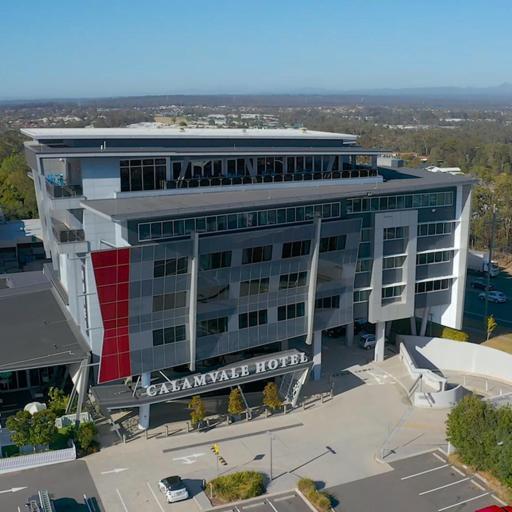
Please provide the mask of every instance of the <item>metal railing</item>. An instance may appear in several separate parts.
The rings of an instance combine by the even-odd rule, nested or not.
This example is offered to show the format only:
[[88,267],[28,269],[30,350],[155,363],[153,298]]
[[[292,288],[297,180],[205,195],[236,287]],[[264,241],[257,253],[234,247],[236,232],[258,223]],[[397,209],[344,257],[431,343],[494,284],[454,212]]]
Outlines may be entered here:
[[77,185],[59,184],[53,183],[47,180],[46,183],[46,188],[48,193],[52,198],[57,199],[66,198],[79,197],[83,195],[83,190],[81,185]]
[[326,172],[306,172],[290,174],[269,174],[254,176],[241,176],[225,177],[226,176],[210,177],[184,178],[163,182],[163,188],[168,189],[191,188],[223,186],[255,184],[269,183],[268,184],[287,182],[285,183],[295,182],[325,180],[362,178],[378,176],[378,170],[369,168],[360,168],[360,169]]

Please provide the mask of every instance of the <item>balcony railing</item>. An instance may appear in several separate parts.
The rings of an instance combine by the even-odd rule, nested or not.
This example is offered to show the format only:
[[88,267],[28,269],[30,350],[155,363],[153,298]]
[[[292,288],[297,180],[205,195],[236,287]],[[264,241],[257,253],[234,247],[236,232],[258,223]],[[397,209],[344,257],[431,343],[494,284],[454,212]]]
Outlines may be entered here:
[[60,243],[70,243],[81,242],[85,241],[84,229],[72,229],[67,226],[63,223],[53,218],[52,225],[52,230],[56,240]]
[[72,185],[52,182],[47,179],[46,184],[46,188],[48,193],[52,198],[56,199],[78,197],[83,195],[83,190],[81,185]]
[[364,168],[350,170],[326,172],[316,172],[312,173],[308,172],[289,174],[270,174],[254,176],[214,177],[202,178],[187,178],[168,181],[165,182],[165,189],[190,188],[224,186],[268,183],[298,182],[305,181],[343,179],[361,178],[378,176],[378,172],[376,169]]

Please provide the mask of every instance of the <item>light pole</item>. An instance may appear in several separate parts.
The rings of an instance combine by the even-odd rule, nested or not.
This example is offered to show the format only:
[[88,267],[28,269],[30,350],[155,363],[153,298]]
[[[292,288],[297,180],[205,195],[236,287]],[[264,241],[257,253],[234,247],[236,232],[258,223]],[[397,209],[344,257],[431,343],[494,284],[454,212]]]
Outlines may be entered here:
[[490,289],[491,272],[492,258],[494,239],[496,219],[496,215],[497,211],[496,204],[491,205],[492,212],[492,216],[491,229],[489,243],[489,247],[487,267],[487,280],[485,294],[485,306],[484,313],[485,331],[487,335],[488,304],[488,296]]
[[270,476],[270,480],[271,482],[273,478],[272,471],[272,465],[273,467],[272,461],[273,454],[272,456],[272,443],[273,437],[272,439],[272,434],[269,430],[268,432],[269,438],[269,460],[270,470],[269,472]]

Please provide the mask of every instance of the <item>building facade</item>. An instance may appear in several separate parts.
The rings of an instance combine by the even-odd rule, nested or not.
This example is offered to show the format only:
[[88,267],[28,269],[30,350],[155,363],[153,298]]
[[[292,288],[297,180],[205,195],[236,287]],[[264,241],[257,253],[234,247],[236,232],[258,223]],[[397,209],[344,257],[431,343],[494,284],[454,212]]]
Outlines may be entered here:
[[22,132],[32,140],[26,143],[26,156],[33,173],[47,256],[52,260],[50,272],[72,317],[90,345],[98,384],[139,375],[143,387],[149,386],[154,375],[185,364],[193,373],[220,357],[250,357],[263,348],[285,351],[291,343],[304,349],[313,361],[313,378],[320,377],[323,330],[345,325],[347,343],[352,344],[355,319],[376,324],[376,359],[383,359],[386,327],[393,320],[418,317],[460,329],[462,317],[472,178],[418,170],[377,167],[380,151],[359,147],[355,136],[302,130],[243,130],[135,129],[28,129]]

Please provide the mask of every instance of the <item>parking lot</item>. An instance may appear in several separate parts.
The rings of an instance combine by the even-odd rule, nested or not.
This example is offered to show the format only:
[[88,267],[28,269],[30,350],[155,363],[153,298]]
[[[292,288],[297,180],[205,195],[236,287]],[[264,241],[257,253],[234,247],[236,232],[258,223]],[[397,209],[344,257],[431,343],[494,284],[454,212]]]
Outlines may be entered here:
[[216,512],[242,512],[246,511],[257,512],[311,512],[311,510],[305,503],[301,497],[295,491],[291,491],[269,497],[259,499],[249,500],[243,504],[227,506],[226,508],[216,509]]
[[51,499],[53,499],[56,512],[87,512],[91,509],[84,504],[86,497],[90,508],[96,512],[103,512],[104,509],[86,464],[83,460],[68,462],[0,475],[0,512],[17,512],[26,510],[25,505],[29,500],[36,496],[39,490],[47,490]]
[[363,510],[378,510],[384,512],[409,512],[413,509],[417,512],[473,512],[488,505],[504,505],[479,477],[453,466],[442,452],[436,451],[391,463],[393,470],[384,474],[328,489],[329,493],[334,496],[337,502],[334,510],[348,512]]

